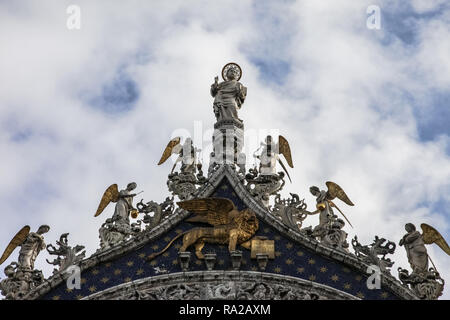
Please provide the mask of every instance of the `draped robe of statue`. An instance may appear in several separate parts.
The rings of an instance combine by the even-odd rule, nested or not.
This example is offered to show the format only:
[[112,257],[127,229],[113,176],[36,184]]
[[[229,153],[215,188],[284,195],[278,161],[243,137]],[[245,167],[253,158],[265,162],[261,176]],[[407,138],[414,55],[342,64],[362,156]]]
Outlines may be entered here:
[[321,190],[319,195],[316,200],[317,204],[320,205],[324,206],[324,208],[320,209],[319,220],[319,226],[323,227],[330,222],[330,218],[335,215],[334,214],[332,208],[331,209],[329,202],[325,199],[327,199],[327,191]]
[[261,175],[275,175],[277,174],[276,169],[276,163],[279,157],[276,153],[272,151],[268,152],[268,147],[269,146],[265,145],[259,157],[260,161],[260,166],[259,170]]
[[240,109],[246,97],[247,89],[241,83],[236,80],[230,80],[219,83],[215,88],[214,84],[211,88],[211,95],[215,97],[214,104],[214,112],[216,116],[217,121],[228,120],[237,120],[241,122],[243,121],[238,118],[237,110]]
[[18,260],[20,267],[27,269],[34,270],[34,263],[40,251],[45,249],[46,247],[43,236],[39,234],[34,232],[30,232],[27,238],[21,247]]
[[314,234],[321,239],[326,236],[329,225],[331,220],[334,215],[334,213],[327,199],[327,191],[321,190],[314,194],[316,197],[317,206],[319,210],[319,223],[313,230],[313,234]]
[[132,203],[133,197],[134,196],[130,196],[132,192],[128,190],[124,189],[126,190],[121,190],[119,193],[119,199],[116,205],[114,214],[112,218],[113,218],[113,220],[120,224],[129,225],[129,213],[131,209],[133,209]]
[[404,239],[404,243],[407,254],[408,260],[414,273],[422,273],[428,271],[428,256],[427,252],[422,236],[419,231],[414,231],[409,233],[408,233]]
[[182,173],[188,173],[195,174],[196,169],[197,159],[196,155],[198,150],[194,147],[191,139],[187,137],[187,139],[180,154],[180,158],[182,162],[181,169],[180,169]]

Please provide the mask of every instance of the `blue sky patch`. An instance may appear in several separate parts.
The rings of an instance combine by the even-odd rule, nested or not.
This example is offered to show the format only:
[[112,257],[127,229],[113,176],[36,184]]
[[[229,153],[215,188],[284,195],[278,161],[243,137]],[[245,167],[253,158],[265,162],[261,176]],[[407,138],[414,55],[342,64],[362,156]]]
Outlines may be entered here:
[[290,65],[288,62],[281,60],[270,60],[255,58],[250,60],[260,69],[260,73],[263,79],[267,82],[273,82],[279,85],[283,84],[287,74],[289,74],[290,70]]
[[414,110],[417,121],[419,136],[422,141],[430,141],[442,135],[446,135],[450,137],[450,91],[441,92],[437,91],[431,91],[429,95],[425,101],[426,105],[416,105]]
[[11,141],[19,143],[22,142],[26,141],[32,136],[32,132],[31,129],[25,129],[21,130],[18,130],[14,132],[12,132],[10,137]]
[[292,27],[293,17],[290,15],[289,10],[292,1],[281,1],[276,3],[256,2],[253,5],[252,19],[256,25],[255,28],[258,32],[255,38],[249,43],[242,44],[240,47],[241,51],[247,56],[249,60],[257,66],[260,70],[260,78],[266,83],[272,83],[278,85],[283,85],[291,69],[288,54],[290,45],[295,33]]
[[108,114],[120,114],[132,110],[139,98],[140,94],[139,88],[137,82],[132,79],[125,71],[119,70],[114,77],[114,78],[101,86],[100,94],[92,98],[90,105]]
[[407,2],[399,6],[396,10],[392,10],[389,6],[381,8],[381,18],[382,28],[387,31],[381,41],[382,45],[389,45],[398,38],[404,45],[409,46],[409,45],[414,46],[419,45],[418,32],[420,24],[424,22],[436,19],[448,8],[448,4],[443,4],[437,8],[423,13],[416,13],[410,4]]

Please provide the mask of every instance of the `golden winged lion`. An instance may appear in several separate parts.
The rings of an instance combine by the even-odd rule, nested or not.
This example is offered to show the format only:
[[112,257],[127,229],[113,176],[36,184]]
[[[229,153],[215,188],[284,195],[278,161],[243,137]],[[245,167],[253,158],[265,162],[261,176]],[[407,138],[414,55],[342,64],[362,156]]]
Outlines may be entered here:
[[243,246],[248,249],[250,245],[250,241],[258,229],[259,225],[255,214],[251,209],[238,210],[230,199],[222,198],[204,198],[177,202],[178,206],[196,214],[185,221],[194,222],[207,223],[214,227],[200,227],[194,228],[178,235],[173,239],[169,243],[162,251],[155,253],[149,256],[149,261],[163,253],[172,245],[174,241],[183,235],[183,243],[178,252],[185,252],[190,245],[195,245],[195,252],[198,259],[205,259],[202,250],[205,243],[224,244],[228,244],[228,248],[230,252],[235,251],[238,244]]

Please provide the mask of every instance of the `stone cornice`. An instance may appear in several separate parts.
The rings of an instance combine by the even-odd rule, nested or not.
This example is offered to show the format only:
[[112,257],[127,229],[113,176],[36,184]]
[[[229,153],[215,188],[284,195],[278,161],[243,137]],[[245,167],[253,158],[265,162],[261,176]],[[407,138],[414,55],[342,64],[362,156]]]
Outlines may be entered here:
[[[115,286],[83,298],[82,300],[99,300],[126,299],[130,296],[134,297],[140,292],[149,291],[155,299],[163,299],[164,297],[157,294],[165,289],[179,285],[186,285],[191,287],[200,284],[199,299],[218,298],[217,296],[210,297],[206,291],[208,286],[215,286],[231,284],[229,288],[241,287],[250,284],[254,283],[258,284],[262,283],[269,288],[275,288],[280,285],[284,290],[290,290],[305,294],[307,298],[314,296],[318,299],[353,300],[359,300],[359,298],[344,292],[328,286],[299,278],[288,276],[268,273],[249,271],[205,271],[183,272],[156,276],[140,279]],[[238,295],[228,294],[224,299],[235,299]],[[210,293],[214,295],[214,291]]]

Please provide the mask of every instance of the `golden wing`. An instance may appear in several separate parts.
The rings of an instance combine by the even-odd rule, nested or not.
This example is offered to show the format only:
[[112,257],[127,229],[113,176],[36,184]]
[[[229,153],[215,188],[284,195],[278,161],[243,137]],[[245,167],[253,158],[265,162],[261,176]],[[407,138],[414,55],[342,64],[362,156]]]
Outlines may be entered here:
[[434,228],[427,224],[423,223],[422,222],[421,227],[423,232],[422,236],[425,244],[430,244],[435,243],[445,252],[449,255],[450,255],[450,248],[449,246],[441,234]]
[[342,188],[337,184],[333,182],[327,180],[326,185],[328,189],[328,194],[330,198],[329,200],[333,200],[336,197],[350,206],[355,206],[352,202],[348,197]]
[[282,153],[285,158],[288,164],[291,168],[293,168],[293,164],[292,159],[290,147],[288,142],[284,137],[280,135],[278,144],[279,146],[279,152],[281,155]]
[[228,213],[236,208],[234,204],[231,200],[224,198],[206,198],[202,199],[196,199],[179,202],[177,203],[179,207],[194,213],[198,215],[186,220],[189,222],[201,222],[210,224],[214,226],[227,224],[231,222]]
[[164,163],[172,154],[173,148],[180,143],[181,138],[179,137],[175,137],[168,143],[162,155],[160,161],[159,159],[158,165],[160,165]]
[[27,225],[22,228],[14,237],[10,242],[0,259],[0,265],[5,261],[6,261],[15,248],[23,243],[26,239],[30,231],[30,227]]
[[107,188],[104,193],[101,200],[97,210],[94,216],[96,217],[96,216],[100,215],[110,202],[117,202],[119,199],[119,195],[118,186],[117,184],[113,184]]

